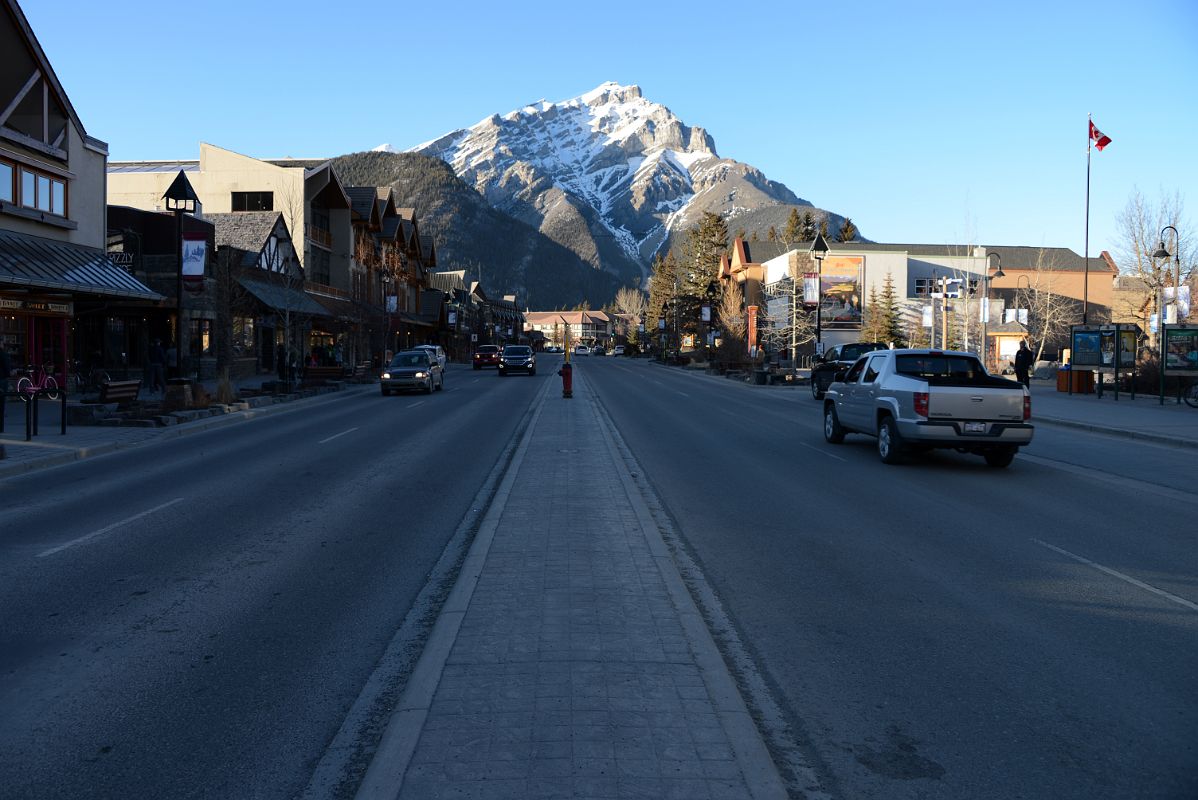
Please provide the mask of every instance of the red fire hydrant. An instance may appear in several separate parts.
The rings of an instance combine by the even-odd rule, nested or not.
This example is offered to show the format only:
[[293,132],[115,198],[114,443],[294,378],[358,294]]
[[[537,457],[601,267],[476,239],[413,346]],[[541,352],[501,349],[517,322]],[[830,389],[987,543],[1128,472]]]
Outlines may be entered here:
[[561,367],[558,372],[562,379],[562,394],[563,398],[572,398],[572,366],[567,360]]

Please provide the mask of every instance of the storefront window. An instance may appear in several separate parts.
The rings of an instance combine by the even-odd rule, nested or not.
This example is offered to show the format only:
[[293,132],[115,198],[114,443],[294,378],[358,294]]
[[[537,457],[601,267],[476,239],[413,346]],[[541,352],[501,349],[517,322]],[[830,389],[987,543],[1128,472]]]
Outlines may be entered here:
[[191,354],[203,357],[212,356],[211,320],[205,319],[192,319],[191,324]]
[[254,319],[250,317],[233,317],[233,340],[232,344],[235,356],[253,355],[255,338],[254,331]]

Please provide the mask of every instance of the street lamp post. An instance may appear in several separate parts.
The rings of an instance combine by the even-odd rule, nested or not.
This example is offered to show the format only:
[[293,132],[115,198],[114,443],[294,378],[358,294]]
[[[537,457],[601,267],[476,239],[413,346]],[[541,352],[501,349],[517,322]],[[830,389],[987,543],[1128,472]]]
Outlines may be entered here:
[[[1162,258],[1166,260],[1166,271],[1167,269],[1167,262],[1172,254],[1175,264],[1174,287],[1174,306],[1180,310],[1180,287],[1181,283],[1180,274],[1180,248],[1179,233],[1173,225],[1167,225],[1161,231],[1161,239],[1158,249],[1153,254],[1153,258]],[[1174,253],[1170,254],[1166,248],[1164,238],[1167,230],[1173,230],[1175,241]],[[1162,325],[1165,314],[1164,306],[1162,304],[1160,324]]]
[[384,309],[384,326],[380,356],[381,361],[385,367],[388,360],[386,354],[388,349],[387,345],[390,337],[391,311],[388,289],[394,282],[394,278],[388,273],[384,271],[380,271],[380,284]]
[[[190,354],[190,337],[184,332],[183,307],[183,216],[187,213],[195,214],[200,201],[182,168],[163,196],[167,209],[176,215],[176,243],[177,271],[176,292],[177,300],[176,323],[176,343],[178,378],[188,373],[184,367],[186,354]],[[183,346],[186,341],[187,346],[186,351]]]
[[[1172,224],[1161,229],[1161,240],[1158,249],[1153,254],[1153,258],[1165,258],[1165,272],[1167,276],[1168,260],[1171,255],[1166,248],[1164,240],[1166,231],[1172,230],[1175,238],[1174,257],[1176,268],[1174,283],[1174,307],[1177,311],[1177,317],[1180,322],[1180,242],[1178,230]],[[1163,406],[1165,387],[1166,346],[1165,326],[1166,314],[1164,283],[1162,279],[1158,313],[1157,326],[1160,358],[1159,362],[1160,384],[1159,402]]]
[[817,290],[816,321],[816,354],[822,356],[823,352],[822,339],[822,323],[821,319],[822,301],[822,261],[828,252],[829,247],[822,234],[818,233],[811,245],[810,252],[817,264],[816,275]]
[[[984,276],[981,317],[982,325],[982,348],[983,362],[989,370],[988,355],[988,328],[989,314],[990,280],[1005,277],[1005,273],[1001,270],[1001,255],[996,252],[989,252],[986,258],[986,267]],[[991,256],[997,259],[997,268],[992,277],[989,273]]]
[[715,280],[711,280],[707,285],[704,296],[705,302],[702,315],[705,321],[704,346],[707,361],[711,361],[711,355],[712,343],[711,338],[714,300],[718,292],[718,286]]

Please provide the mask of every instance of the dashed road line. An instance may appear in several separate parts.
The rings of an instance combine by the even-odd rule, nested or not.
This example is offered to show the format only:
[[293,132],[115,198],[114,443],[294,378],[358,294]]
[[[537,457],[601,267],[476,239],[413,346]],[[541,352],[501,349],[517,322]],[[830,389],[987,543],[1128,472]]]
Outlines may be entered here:
[[69,548],[92,540],[119,528],[181,502],[184,498],[180,497],[112,524],[86,535],[49,549],[38,554],[36,558],[43,558],[63,551]]

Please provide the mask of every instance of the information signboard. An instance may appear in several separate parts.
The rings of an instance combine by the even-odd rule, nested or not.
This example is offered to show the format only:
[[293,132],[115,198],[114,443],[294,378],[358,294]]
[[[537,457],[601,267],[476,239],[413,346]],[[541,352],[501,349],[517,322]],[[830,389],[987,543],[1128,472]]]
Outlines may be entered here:
[[1165,372],[1172,374],[1198,373],[1198,326],[1166,326],[1164,334]]

